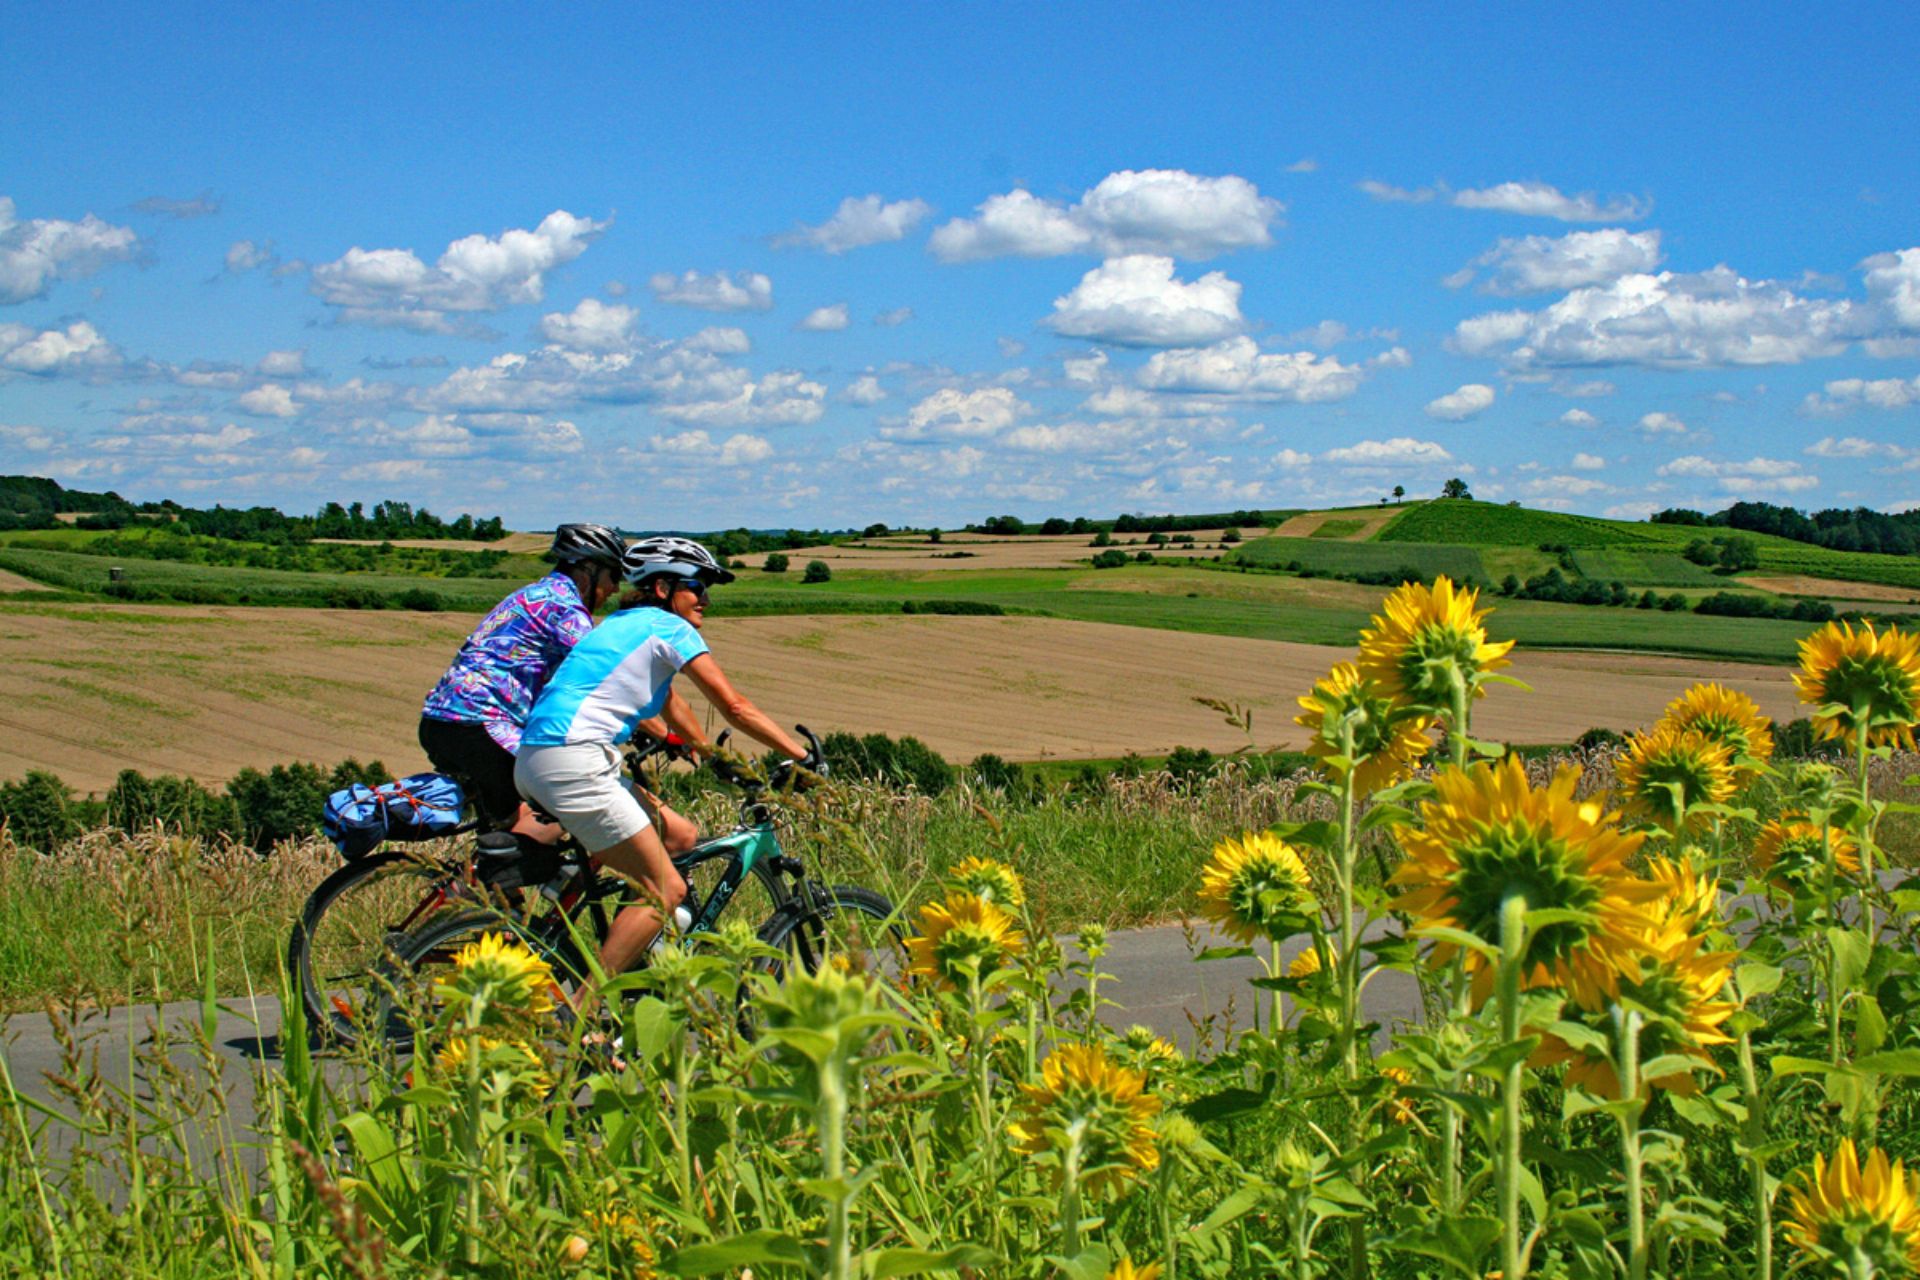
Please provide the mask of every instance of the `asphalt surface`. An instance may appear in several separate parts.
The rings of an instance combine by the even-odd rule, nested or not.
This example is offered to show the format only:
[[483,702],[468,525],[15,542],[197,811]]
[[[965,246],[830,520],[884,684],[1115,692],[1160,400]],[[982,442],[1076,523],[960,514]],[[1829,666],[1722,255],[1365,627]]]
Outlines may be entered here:
[[[230,1122],[211,1115],[204,1117],[205,1132],[182,1136],[199,1160],[237,1134],[244,1143],[262,1078],[281,1069],[280,1008],[276,997],[222,1001],[209,1038],[215,1052],[206,1056],[196,1046],[203,1013],[198,1001],[105,1010],[83,1016],[67,1037],[108,1084],[127,1087],[138,1053],[164,1031],[182,1084],[191,1087],[216,1069]],[[1191,958],[1200,948],[1232,946],[1231,941],[1199,925],[1191,937],[1179,925],[1113,932],[1101,964],[1102,1019],[1119,1029],[1140,1023],[1186,1047],[1205,1040],[1209,1023],[1216,1039],[1228,1024],[1242,1028],[1251,1022],[1251,1001],[1270,997],[1247,982],[1265,971],[1258,961],[1245,957],[1197,962]],[[7,1016],[0,1054],[19,1092],[70,1115],[73,1105],[51,1081],[73,1071],[74,1064],[44,1012]],[[1419,1016],[1418,986],[1408,974],[1383,971],[1366,988],[1365,1003],[1368,1018],[1383,1025]],[[144,1072],[132,1082],[136,1095],[151,1097],[156,1082]],[[45,1137],[54,1148],[66,1145],[56,1126]],[[1297,941],[1282,950],[1288,960],[1302,945]],[[345,1069],[322,1059],[324,1070]]]

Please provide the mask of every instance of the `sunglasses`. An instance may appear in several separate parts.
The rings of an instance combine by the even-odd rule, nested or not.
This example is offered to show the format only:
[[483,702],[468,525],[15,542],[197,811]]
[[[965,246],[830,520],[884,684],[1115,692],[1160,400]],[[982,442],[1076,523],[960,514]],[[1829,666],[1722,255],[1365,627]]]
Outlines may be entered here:
[[675,583],[675,590],[683,590],[692,592],[700,603],[704,605],[709,602],[709,596],[708,589],[705,583],[696,578],[694,579],[682,579]]

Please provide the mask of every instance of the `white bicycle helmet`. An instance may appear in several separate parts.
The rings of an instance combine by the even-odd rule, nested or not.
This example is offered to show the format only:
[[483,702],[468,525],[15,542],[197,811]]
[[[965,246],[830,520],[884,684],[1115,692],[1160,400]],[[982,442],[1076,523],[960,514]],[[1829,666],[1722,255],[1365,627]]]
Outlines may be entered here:
[[627,581],[641,586],[653,578],[664,575],[697,578],[710,586],[732,582],[736,576],[726,569],[704,545],[690,539],[674,536],[656,536],[636,541],[627,548],[623,560],[623,572]]

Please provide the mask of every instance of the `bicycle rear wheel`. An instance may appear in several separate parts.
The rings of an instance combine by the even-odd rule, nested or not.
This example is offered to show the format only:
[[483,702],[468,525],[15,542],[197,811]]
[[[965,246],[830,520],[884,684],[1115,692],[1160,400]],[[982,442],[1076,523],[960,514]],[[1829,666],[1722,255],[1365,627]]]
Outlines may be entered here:
[[797,963],[810,974],[831,963],[897,988],[905,989],[909,958],[906,943],[907,933],[893,904],[880,894],[854,885],[818,886],[787,903],[760,928],[759,940],[783,952],[783,961],[770,962],[770,972],[778,979],[787,963]]
[[299,988],[311,1033],[340,1045],[351,1045],[377,1001],[376,975],[393,961],[396,942],[447,909],[472,906],[477,895],[459,863],[409,850],[391,848],[336,868],[309,896],[288,940],[287,966]]
[[550,915],[528,922],[497,911],[475,910],[443,914],[396,942],[391,962],[378,981],[378,1026],[387,1043],[401,1046],[411,1041],[416,1030],[426,1030],[438,1013],[432,987],[455,971],[460,950],[489,934],[507,934],[530,950],[553,970],[555,1003],[562,1015],[590,973],[569,935],[556,941],[554,925],[565,926],[558,916]]

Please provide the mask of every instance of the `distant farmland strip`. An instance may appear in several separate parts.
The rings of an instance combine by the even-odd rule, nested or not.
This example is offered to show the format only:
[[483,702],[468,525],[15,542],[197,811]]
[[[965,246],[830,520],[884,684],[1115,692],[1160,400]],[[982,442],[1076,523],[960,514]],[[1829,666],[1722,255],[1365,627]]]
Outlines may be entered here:
[[1381,543],[1450,543],[1477,546],[1533,546],[1550,543],[1579,548],[1666,541],[1645,531],[1654,527],[1464,500],[1441,500],[1410,508],[1386,527],[1376,538]]
[[1605,582],[1619,581],[1634,587],[1726,587],[1729,580],[1673,552],[1622,547],[1607,548],[1584,548],[1573,552],[1574,565],[1583,576]]
[[1257,566],[1279,568],[1297,562],[1300,568],[1326,573],[1389,573],[1411,568],[1424,578],[1444,573],[1459,581],[1469,577],[1485,582],[1488,573],[1476,548],[1470,546],[1397,543],[1328,541],[1314,538],[1288,538],[1267,537],[1244,544],[1235,555],[1239,562]]

